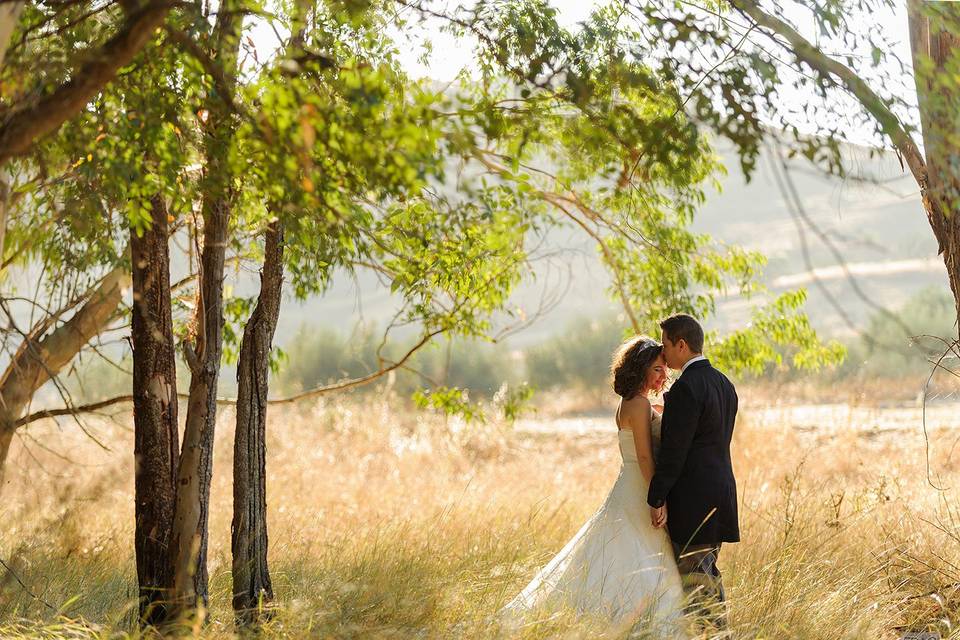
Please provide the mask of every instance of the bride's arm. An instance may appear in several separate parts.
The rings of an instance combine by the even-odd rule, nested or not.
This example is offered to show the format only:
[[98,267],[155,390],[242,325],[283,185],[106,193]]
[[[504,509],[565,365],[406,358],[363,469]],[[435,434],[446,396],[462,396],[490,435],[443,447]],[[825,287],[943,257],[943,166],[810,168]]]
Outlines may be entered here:
[[636,451],[640,470],[648,485],[653,478],[655,467],[652,449],[651,434],[651,408],[649,400],[645,397],[640,396],[624,402],[621,409],[621,422],[626,418],[626,422],[633,432]]

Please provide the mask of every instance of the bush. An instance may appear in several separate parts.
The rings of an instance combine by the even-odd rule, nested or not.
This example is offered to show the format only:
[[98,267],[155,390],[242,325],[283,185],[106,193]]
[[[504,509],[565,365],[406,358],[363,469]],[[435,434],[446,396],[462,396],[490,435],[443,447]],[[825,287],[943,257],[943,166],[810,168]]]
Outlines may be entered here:
[[[394,379],[395,389],[403,395],[410,395],[417,389],[436,385],[469,389],[475,397],[490,397],[506,382],[522,381],[522,365],[504,346],[473,340],[449,340],[439,339],[415,354],[402,369],[397,370]],[[348,337],[329,327],[304,327],[286,347],[287,357],[277,377],[277,388],[284,393],[293,393],[332,383],[342,379],[359,377],[377,370],[380,365],[375,354],[383,335],[372,327],[362,327]],[[383,351],[383,357],[391,361],[401,358],[406,348],[404,341],[399,339]],[[364,388],[377,389],[387,381],[386,377],[379,382]]]
[[928,288],[919,292],[911,298],[897,311],[891,314],[877,311],[870,319],[864,334],[848,346],[848,357],[838,372],[840,377],[859,377],[897,379],[929,372],[932,366],[927,359],[943,351],[944,345],[938,340],[923,335],[949,338],[956,335],[956,313],[952,294],[939,288]]
[[376,351],[379,344],[379,335],[370,327],[361,325],[350,336],[344,336],[337,330],[327,327],[302,325],[295,337],[283,347],[287,355],[276,378],[277,389],[283,393],[294,393],[333,383],[341,379],[358,377],[375,370],[378,366]]
[[538,389],[559,388],[576,388],[593,391],[605,388],[608,384],[610,364],[613,352],[624,338],[624,324],[621,318],[610,315],[598,318],[582,317],[570,322],[563,332],[528,350],[526,354],[527,373],[529,382]]

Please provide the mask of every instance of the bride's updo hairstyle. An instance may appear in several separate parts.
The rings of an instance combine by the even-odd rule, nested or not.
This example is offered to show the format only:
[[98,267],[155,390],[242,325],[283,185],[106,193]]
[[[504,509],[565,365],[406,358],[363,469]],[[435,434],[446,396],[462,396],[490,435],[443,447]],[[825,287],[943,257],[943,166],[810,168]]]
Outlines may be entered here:
[[652,364],[661,353],[663,346],[655,340],[646,336],[637,336],[623,343],[615,352],[611,366],[612,383],[614,391],[625,400],[631,399],[641,391],[646,381]]

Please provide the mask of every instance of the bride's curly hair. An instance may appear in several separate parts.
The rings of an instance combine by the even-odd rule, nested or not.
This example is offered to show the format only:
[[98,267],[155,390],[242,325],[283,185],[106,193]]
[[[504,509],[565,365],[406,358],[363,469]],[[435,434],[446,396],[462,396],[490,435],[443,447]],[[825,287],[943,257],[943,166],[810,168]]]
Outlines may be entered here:
[[631,399],[642,390],[653,362],[660,354],[663,348],[662,344],[647,336],[637,336],[621,344],[615,352],[611,365],[611,371],[612,383],[614,391],[625,400]]

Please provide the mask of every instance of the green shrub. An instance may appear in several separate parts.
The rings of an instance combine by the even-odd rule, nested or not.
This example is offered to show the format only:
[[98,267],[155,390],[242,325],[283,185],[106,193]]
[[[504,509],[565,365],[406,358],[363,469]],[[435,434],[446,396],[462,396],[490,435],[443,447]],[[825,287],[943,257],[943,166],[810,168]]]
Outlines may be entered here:
[[610,364],[613,352],[624,338],[624,325],[622,319],[610,315],[597,318],[582,317],[570,322],[561,333],[527,350],[526,355],[526,367],[528,380],[537,390],[560,387],[593,390],[605,387],[608,381]]

